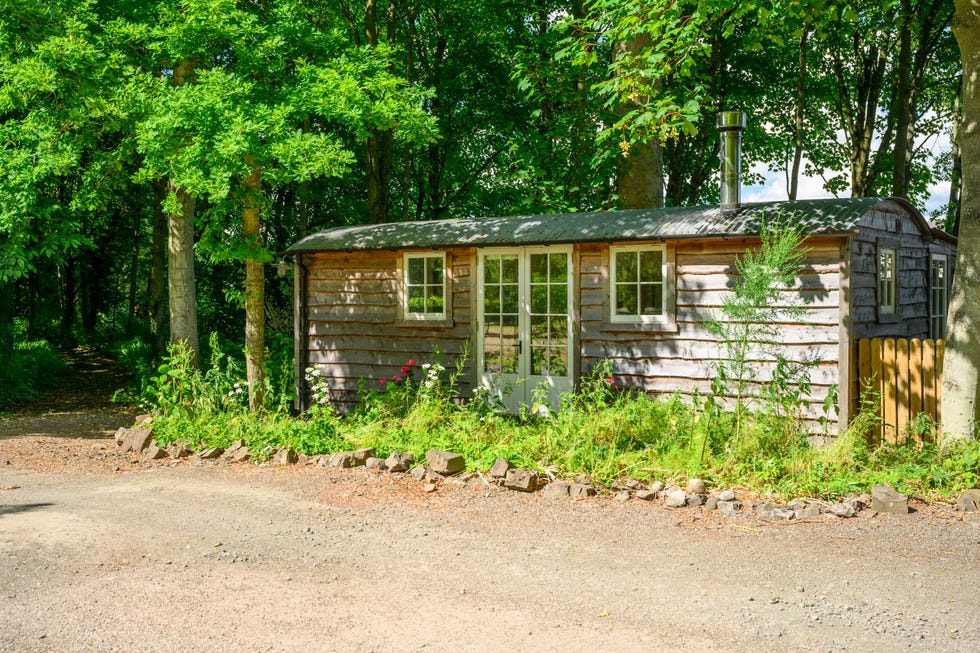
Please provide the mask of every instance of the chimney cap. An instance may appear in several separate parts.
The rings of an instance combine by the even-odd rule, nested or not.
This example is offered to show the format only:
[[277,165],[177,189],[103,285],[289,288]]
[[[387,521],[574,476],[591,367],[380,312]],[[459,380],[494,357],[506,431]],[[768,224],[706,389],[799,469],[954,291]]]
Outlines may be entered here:
[[735,130],[740,131],[745,129],[747,124],[746,112],[736,111],[724,111],[717,114],[716,127],[721,131]]

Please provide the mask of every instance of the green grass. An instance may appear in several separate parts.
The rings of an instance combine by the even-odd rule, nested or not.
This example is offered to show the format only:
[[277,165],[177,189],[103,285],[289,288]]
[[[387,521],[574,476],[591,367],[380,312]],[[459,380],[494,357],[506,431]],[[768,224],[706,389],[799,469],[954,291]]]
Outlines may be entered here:
[[0,407],[9,406],[13,404],[37,399],[46,390],[56,387],[61,377],[67,370],[67,365],[55,349],[46,340],[15,343],[12,357],[0,366]]
[[603,484],[626,478],[680,482],[694,476],[705,479],[711,487],[746,487],[759,494],[785,498],[800,496],[834,498],[868,490],[876,483],[887,483],[904,493],[934,500],[948,498],[980,483],[980,440],[944,449],[933,444],[909,444],[869,447],[864,437],[873,418],[863,417],[831,445],[817,448],[806,443],[804,424],[784,411],[742,412],[739,438],[734,437],[736,416],[707,397],[693,403],[675,397],[652,398],[615,390],[602,368],[583,380],[577,394],[566,397],[562,409],[541,418],[528,409],[523,416],[501,415],[485,397],[462,406],[455,395],[453,372],[414,369],[402,379],[375,390],[362,390],[362,405],[350,415],[339,417],[327,408],[316,407],[305,418],[290,417],[278,411],[250,414],[236,385],[240,370],[233,361],[216,357],[207,371],[190,370],[177,352],[148,384],[148,396],[158,411],[153,426],[160,441],[184,440],[200,447],[223,446],[242,438],[261,459],[279,446],[289,446],[309,455],[373,446],[381,457],[395,450],[411,453],[420,460],[430,448],[448,450],[462,454],[471,470],[487,470],[497,458],[506,458],[514,465],[553,473],[561,479],[586,475]]

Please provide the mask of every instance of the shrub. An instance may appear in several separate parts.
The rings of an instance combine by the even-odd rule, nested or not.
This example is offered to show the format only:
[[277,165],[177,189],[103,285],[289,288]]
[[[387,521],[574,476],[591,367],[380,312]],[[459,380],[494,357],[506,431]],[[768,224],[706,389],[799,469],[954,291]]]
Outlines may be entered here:
[[15,344],[12,355],[8,361],[0,367],[0,406],[6,406],[15,403],[37,399],[43,391],[56,387],[61,377],[67,370],[67,365],[55,349],[47,341],[38,340]]

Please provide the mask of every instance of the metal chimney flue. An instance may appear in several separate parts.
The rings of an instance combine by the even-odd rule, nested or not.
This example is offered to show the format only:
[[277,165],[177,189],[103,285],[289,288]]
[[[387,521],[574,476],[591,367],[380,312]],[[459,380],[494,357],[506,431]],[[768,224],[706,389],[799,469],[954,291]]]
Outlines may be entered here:
[[741,133],[746,127],[746,113],[736,111],[727,111],[717,114],[717,127],[720,133],[720,208],[722,213],[729,214],[737,213],[741,209],[740,194]]

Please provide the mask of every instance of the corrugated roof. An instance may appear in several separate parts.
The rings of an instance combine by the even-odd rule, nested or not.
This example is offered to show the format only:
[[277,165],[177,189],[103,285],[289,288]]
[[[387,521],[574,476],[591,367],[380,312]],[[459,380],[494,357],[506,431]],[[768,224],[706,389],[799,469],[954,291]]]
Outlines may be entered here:
[[789,222],[801,225],[807,234],[832,234],[852,231],[858,222],[882,198],[844,198],[746,204],[739,213],[731,215],[723,214],[717,206],[634,210],[403,222],[330,228],[308,236],[291,246],[286,253],[433,248],[460,246],[504,246],[718,237],[760,234],[762,223]]

